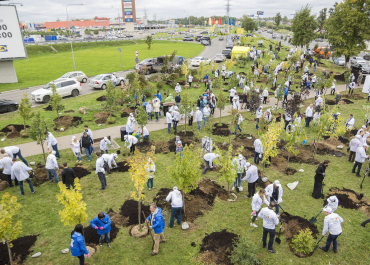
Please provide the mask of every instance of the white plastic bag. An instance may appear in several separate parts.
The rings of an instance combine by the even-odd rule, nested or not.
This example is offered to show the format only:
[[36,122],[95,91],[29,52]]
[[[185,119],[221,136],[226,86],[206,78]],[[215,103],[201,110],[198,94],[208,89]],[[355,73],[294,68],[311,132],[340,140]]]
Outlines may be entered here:
[[287,185],[290,190],[294,190],[297,186],[299,182],[300,181],[296,181],[292,183],[288,183]]

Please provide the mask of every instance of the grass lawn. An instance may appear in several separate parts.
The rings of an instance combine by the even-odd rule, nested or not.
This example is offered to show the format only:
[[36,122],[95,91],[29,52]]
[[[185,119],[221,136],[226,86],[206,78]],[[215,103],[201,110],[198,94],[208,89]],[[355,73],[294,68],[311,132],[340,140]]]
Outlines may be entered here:
[[[161,244],[159,255],[150,257],[152,243],[150,237],[135,239],[129,236],[128,228],[121,227],[117,237],[112,244],[112,248],[103,247],[89,260],[89,264],[99,264],[103,262],[107,264],[196,264],[201,242],[205,234],[225,229],[238,235],[248,234],[257,246],[258,257],[262,264],[329,264],[369,264],[369,228],[362,228],[359,223],[368,218],[362,211],[346,209],[341,207],[336,211],[344,220],[343,233],[338,240],[338,253],[334,254],[331,249],[327,254],[319,249],[309,258],[298,258],[289,249],[288,244],[283,234],[281,245],[273,245],[278,254],[271,254],[261,247],[262,223],[260,219],[255,223],[260,227],[252,229],[249,234],[251,200],[244,199],[248,192],[244,182],[244,191],[239,193],[236,203],[216,199],[213,209],[205,213],[194,221],[195,229],[183,231],[177,225],[172,229],[166,227],[164,232],[167,240],[167,244]],[[58,213],[61,207],[55,196],[59,189],[54,183],[45,183],[36,188],[36,194],[31,194],[27,185],[25,187],[25,197],[19,197],[19,188],[5,189],[18,197],[23,206],[17,218],[23,221],[23,231],[22,236],[40,234],[32,250],[42,252],[42,256],[36,259],[28,258],[26,264],[74,264],[78,261],[69,254],[63,256],[60,251],[69,246],[72,226],[64,227],[60,221]],[[298,170],[302,168],[304,172],[289,176],[282,173],[275,167],[265,169],[265,175],[272,181],[279,179],[283,186],[284,192],[282,207],[291,214],[309,219],[317,214],[323,206],[323,199],[314,200],[311,196],[316,166],[307,164],[290,163],[289,166]],[[107,178],[108,186],[104,192],[97,191],[100,186],[98,178],[94,173],[95,159],[89,164],[85,161],[92,173],[81,180],[83,197],[87,205],[88,220],[84,226],[101,211],[107,211],[111,208],[118,213],[122,204],[130,198],[130,193],[134,188],[128,173],[113,173]],[[349,173],[353,164],[347,162],[347,154],[343,157],[335,157],[331,155],[315,155],[320,162],[327,158],[332,161],[326,172],[324,194],[327,195],[328,189],[334,187],[351,189],[359,193],[363,193],[365,198],[370,198],[370,183],[368,177],[365,181],[363,190],[359,189],[360,179]],[[145,203],[150,203],[160,188],[172,188],[175,184],[167,168],[175,159],[174,153],[162,154],[156,154],[156,175],[154,179],[155,190],[151,191],[144,190]],[[338,110],[346,117],[348,113],[353,113],[356,119],[355,127],[359,128],[362,124],[361,106],[365,104],[365,100],[358,100],[352,105],[340,105]],[[254,113],[244,113],[243,134],[255,134]],[[173,139],[174,135],[168,135],[165,130],[150,133],[151,141],[167,141]],[[62,150],[60,162],[68,161],[73,167],[75,159],[70,150]],[[199,139],[211,133],[203,130],[198,132],[194,125],[191,129]],[[215,143],[228,142],[229,137],[211,136]],[[321,213],[316,224],[320,234],[322,230],[324,215]],[[285,185],[294,181],[299,181],[297,188],[292,192]],[[217,181],[220,173],[208,172],[205,176]],[[32,157],[27,157],[28,161],[42,161],[42,155]],[[308,130],[308,144],[312,143],[312,132]],[[229,122],[231,117],[224,117],[221,122]],[[165,215],[166,226],[169,222],[169,215]],[[227,188],[227,182],[219,183]],[[248,161],[253,162],[253,158],[247,157]],[[124,157],[120,156],[118,161],[122,161]],[[115,140],[123,147],[119,139]],[[190,245],[195,241],[195,247]]]
[[[122,52],[123,70],[133,69],[135,65],[135,51],[139,51],[139,57],[140,61],[146,58],[154,57],[164,55],[170,55],[175,49],[178,55],[184,56],[186,58],[190,58],[199,54],[205,48],[200,44],[166,41],[154,41],[150,51],[147,46],[143,41],[138,41],[138,44],[124,42],[120,45],[114,46],[103,46],[91,48],[88,47],[74,50],[76,69],[84,72],[89,76],[105,73],[120,71],[122,70],[118,48],[122,47]],[[18,83],[10,84],[0,84],[0,92],[40,85],[47,83],[58,78],[68,71],[73,71],[73,64],[70,50],[64,51],[65,45],[62,52],[51,54],[33,55],[24,60],[16,60],[14,63],[18,79]]]

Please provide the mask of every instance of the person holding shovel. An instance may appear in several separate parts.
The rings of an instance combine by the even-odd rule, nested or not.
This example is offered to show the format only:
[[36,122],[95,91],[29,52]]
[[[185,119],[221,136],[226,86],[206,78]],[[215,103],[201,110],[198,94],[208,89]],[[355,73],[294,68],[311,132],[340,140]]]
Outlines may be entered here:
[[330,161],[329,160],[325,160],[324,162],[319,165],[316,171],[314,186],[314,187],[312,195],[313,198],[318,199],[321,197],[322,188],[325,176],[325,171],[328,166],[330,163]]
[[337,253],[337,238],[341,235],[342,231],[341,223],[344,221],[338,214],[333,213],[333,211],[330,207],[326,207],[322,210],[325,212],[326,216],[324,220],[324,225],[322,235],[325,236],[329,231],[329,235],[327,239],[326,246],[324,247],[320,247],[323,251],[327,252],[329,249],[332,242],[333,242],[333,249],[334,253]]
[[14,180],[16,179],[18,181],[20,189],[20,192],[21,196],[24,196],[23,181],[26,181],[29,185],[30,189],[32,193],[35,193],[28,171],[32,171],[32,168],[27,166],[22,162],[21,161],[17,161],[17,158],[14,157],[12,160],[13,161],[13,165],[11,169],[11,179]]
[[213,169],[213,160],[214,160],[220,157],[218,156],[220,155],[213,153],[208,153],[203,156],[203,158],[205,163],[205,167],[202,173],[204,176],[205,174],[209,168]]
[[267,235],[269,234],[268,252],[272,253],[276,253],[275,249],[274,251],[273,249],[273,245],[275,237],[275,228],[277,224],[278,226],[279,220],[276,214],[273,209],[276,205],[274,201],[270,202],[269,206],[262,209],[258,215],[258,217],[263,219],[263,235],[262,239],[263,243],[263,248],[266,248],[267,244]]
[[252,201],[252,222],[251,220],[250,226],[252,226],[257,228],[258,226],[253,222],[255,222],[260,211],[263,203],[264,203],[268,206],[269,206],[269,202],[267,200],[265,196],[266,192],[264,189],[260,189],[260,191],[255,194],[254,195]]
[[152,257],[153,256],[157,255],[159,250],[159,243],[164,243],[167,241],[166,240],[163,233],[165,227],[165,223],[161,208],[157,207],[154,203],[150,205],[150,209],[151,213],[146,219],[146,222],[150,222],[150,226],[149,228],[154,230],[154,245],[153,250],[151,253]]
[[181,225],[181,221],[182,219],[181,214],[183,205],[183,201],[181,192],[180,192],[176,186],[175,188],[174,186],[173,191],[170,192],[166,198],[166,201],[169,202],[171,201],[171,214],[169,227],[172,228],[173,228],[175,217],[177,220],[178,225]]
[[101,183],[101,188],[98,190],[105,190],[106,186],[107,186],[106,181],[105,171],[104,166],[104,160],[100,153],[101,152],[96,152],[97,159],[96,162],[96,169],[95,173],[97,174],[99,179]]
[[110,244],[110,240],[111,222],[110,217],[104,212],[100,212],[97,217],[94,218],[90,223],[91,227],[97,230],[97,234],[100,236],[99,241],[99,246],[102,247],[103,245],[102,243],[105,238],[109,248],[111,247]]
[[108,150],[110,145],[112,145],[109,139],[107,138],[109,137],[104,137],[103,140],[100,141],[100,149],[102,154],[106,153],[107,154],[108,154]]
[[[368,146],[365,142],[363,145],[363,146],[358,147],[356,151],[355,162],[354,167],[353,165],[352,173],[356,173],[357,178],[358,177],[362,177],[360,175],[360,170],[361,172],[362,164],[366,161],[364,160],[370,156],[368,156],[366,155],[366,151]],[[355,171],[357,167],[357,174]]]
[[245,181],[248,180],[248,196],[244,197],[248,199],[252,197],[255,192],[255,188],[258,178],[258,169],[255,165],[251,165],[248,161],[245,166],[246,166],[246,176],[241,180]]
[[266,193],[268,196],[269,201],[270,203],[273,202],[275,203],[276,207],[275,211],[278,216],[279,214],[279,204],[282,203],[283,189],[279,181],[277,180],[276,179],[274,183],[267,186],[266,189]]

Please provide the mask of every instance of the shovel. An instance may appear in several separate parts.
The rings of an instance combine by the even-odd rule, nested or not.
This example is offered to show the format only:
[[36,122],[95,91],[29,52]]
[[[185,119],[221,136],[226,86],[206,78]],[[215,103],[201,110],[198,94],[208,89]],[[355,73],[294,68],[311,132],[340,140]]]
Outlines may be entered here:
[[321,210],[317,216],[311,218],[309,221],[311,224],[315,224],[317,221],[317,217],[321,214],[323,210]]
[[[155,241],[154,243],[154,238],[152,233],[149,227],[149,223],[147,222],[146,222],[148,230],[148,233],[150,233],[153,243],[152,246],[152,250],[154,246]],[[144,219],[145,221],[146,219],[145,214],[143,210],[142,212]]]
[[275,199],[271,197],[274,201],[276,204],[276,206],[280,208],[283,212],[284,213],[285,213],[284,209],[280,206],[280,203],[279,205]]
[[280,235],[282,226],[283,223],[281,223],[278,234],[278,237],[275,238],[275,242],[279,244],[281,243]]
[[324,181],[325,180],[323,180],[321,192],[320,198],[322,199],[326,198],[325,197],[323,193]]
[[314,250],[315,251],[319,246],[319,244],[321,241],[325,236],[322,236],[318,242],[317,242],[315,247]]
[[360,185],[360,189],[361,189],[364,187],[362,186],[366,176],[367,176],[368,173],[370,169],[368,169],[370,168],[366,169],[366,171],[364,175],[363,179]]

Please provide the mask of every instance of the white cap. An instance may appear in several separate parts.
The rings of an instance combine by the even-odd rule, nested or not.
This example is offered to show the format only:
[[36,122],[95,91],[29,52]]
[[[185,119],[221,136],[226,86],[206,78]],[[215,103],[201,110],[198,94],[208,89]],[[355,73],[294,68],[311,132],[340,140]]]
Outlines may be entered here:
[[251,165],[248,161],[246,164],[247,167],[251,166]]
[[175,186],[173,189],[174,191],[179,189],[178,188],[178,187]]
[[328,198],[328,202],[330,199],[331,202],[335,202],[337,199],[337,197],[336,196],[332,196]]
[[362,138],[361,135],[357,135],[355,136],[357,139],[361,139]]
[[108,138],[106,137],[103,138],[105,139],[103,140],[108,141]]
[[115,153],[113,153],[113,158],[118,158],[118,155]]
[[124,140],[127,140],[128,136],[129,135],[125,135],[124,138]]
[[338,112],[337,111],[336,115],[340,115],[342,113]]
[[368,147],[367,143],[365,143],[364,142],[363,147]]
[[217,153],[216,156],[216,158],[219,158],[220,157]]
[[52,150],[54,151],[50,152],[54,155],[56,154],[56,151]]
[[323,210],[325,212],[331,213],[334,211],[329,207],[324,207]]
[[130,113],[129,116],[133,117],[133,113]]
[[276,185],[280,185],[280,182],[277,180],[275,180],[274,184]]
[[362,125],[362,128],[366,129],[367,128],[366,125]]
[[197,110],[199,110],[199,107],[196,107]]
[[239,158],[240,160],[244,158],[243,155],[239,154]]
[[176,84],[179,85],[179,83]]
[[72,136],[72,140],[75,140],[77,138],[74,136]]

